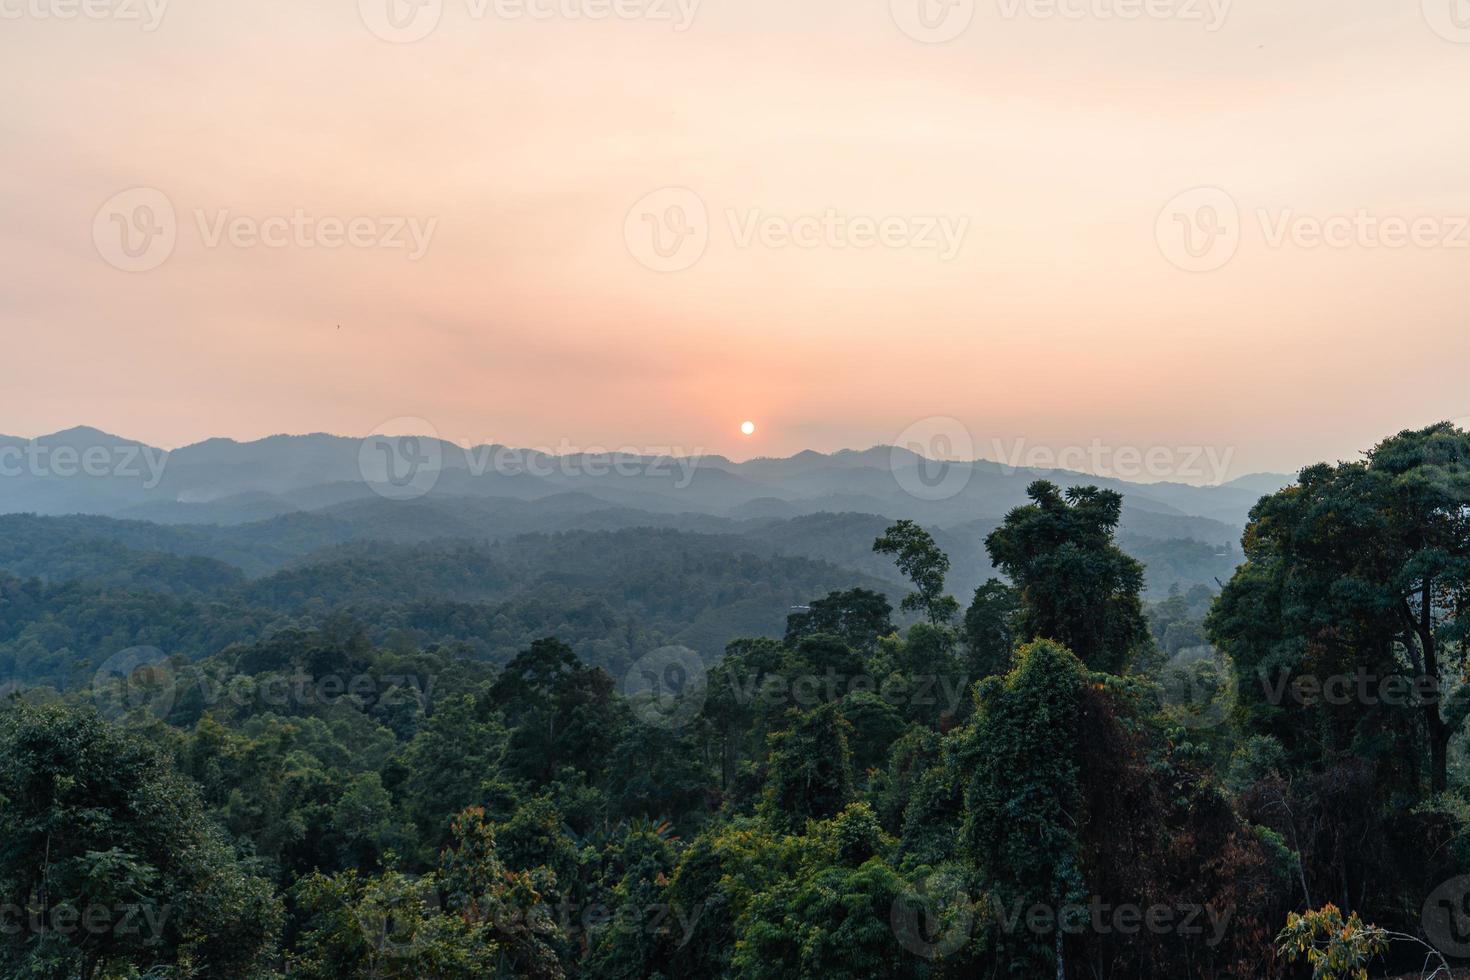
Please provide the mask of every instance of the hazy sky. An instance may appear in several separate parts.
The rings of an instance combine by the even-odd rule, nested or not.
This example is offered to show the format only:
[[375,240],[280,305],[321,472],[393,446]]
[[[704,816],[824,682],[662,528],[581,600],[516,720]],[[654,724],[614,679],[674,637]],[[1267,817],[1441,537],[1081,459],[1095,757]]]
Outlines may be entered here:
[[84,422],[170,447],[209,436],[318,431],[363,434],[398,416],[427,419],[444,439],[556,447],[673,447],[743,456],[882,444],[931,415],[960,419],[982,456],[997,446],[1233,447],[1235,474],[1351,455],[1394,430],[1470,413],[1470,2],[1170,0],[458,0],[250,0],[0,0],[0,147],[8,177],[0,186],[0,327],[10,359],[0,399],[0,432],[27,436]]

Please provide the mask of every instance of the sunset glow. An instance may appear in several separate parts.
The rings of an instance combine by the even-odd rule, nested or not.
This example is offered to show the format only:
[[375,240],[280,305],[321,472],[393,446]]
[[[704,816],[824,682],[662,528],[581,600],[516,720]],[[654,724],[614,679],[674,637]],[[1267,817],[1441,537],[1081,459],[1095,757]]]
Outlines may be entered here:
[[[553,19],[477,20],[452,2],[422,41],[385,42],[351,2],[307,11],[281,0],[169,8],[155,31],[121,23],[7,22],[5,138],[11,177],[0,191],[0,259],[11,272],[0,327],[30,358],[0,394],[5,430],[24,436],[95,420],[161,445],[319,430],[361,435],[401,415],[428,419],[446,439],[526,445],[642,445],[741,453],[729,406],[754,398],[782,415],[762,453],[889,444],[918,419],[960,418],[988,457],[994,440],[1058,447],[1108,444],[1237,447],[1236,473],[1352,455],[1385,432],[1470,412],[1463,384],[1466,250],[1453,247],[1314,246],[1295,235],[1303,218],[1470,215],[1468,50],[1434,33],[1416,3],[1369,8],[1236,5],[1223,24],[1013,17],[983,7],[966,33],[945,44],[916,43],[882,4],[702,3],[689,24]],[[1168,202],[1194,187],[1222,187],[1238,206],[1243,233],[1229,263],[1205,273],[1180,268],[1155,237]],[[170,254],[155,268],[129,272],[99,255],[94,235],[142,234],[149,211],[98,210],[131,188],[157,189],[177,216]]]

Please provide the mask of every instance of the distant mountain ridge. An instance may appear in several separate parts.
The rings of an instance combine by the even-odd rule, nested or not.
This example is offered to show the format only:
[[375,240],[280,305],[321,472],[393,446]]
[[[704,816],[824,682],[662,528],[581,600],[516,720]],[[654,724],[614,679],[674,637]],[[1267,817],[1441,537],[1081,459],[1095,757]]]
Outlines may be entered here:
[[[1216,486],[1132,482],[1070,471],[1017,468],[981,459],[970,466],[954,493],[933,500],[924,479],[943,465],[906,449],[883,446],[826,453],[808,450],[783,458],[760,457],[739,463],[717,455],[682,458],[612,454],[551,454],[496,445],[466,448],[441,440],[388,439],[389,453],[437,455],[423,497],[533,500],[580,493],[603,507],[628,508],[652,514],[695,513],[734,519],[854,512],[913,519],[938,527],[952,527],[980,519],[997,519],[1025,500],[1025,487],[1038,478],[1066,485],[1093,484],[1123,492],[1129,514],[1182,519],[1181,535],[1212,543],[1233,542],[1257,498],[1294,480],[1287,475],[1253,474]],[[399,503],[378,462],[360,439],[322,433],[272,436],[244,443],[221,436],[168,451],[91,427],[81,426],[33,439],[0,436],[0,452],[8,452],[0,482],[0,513],[93,514],[165,523],[243,524],[294,513],[315,513],[355,503]]]

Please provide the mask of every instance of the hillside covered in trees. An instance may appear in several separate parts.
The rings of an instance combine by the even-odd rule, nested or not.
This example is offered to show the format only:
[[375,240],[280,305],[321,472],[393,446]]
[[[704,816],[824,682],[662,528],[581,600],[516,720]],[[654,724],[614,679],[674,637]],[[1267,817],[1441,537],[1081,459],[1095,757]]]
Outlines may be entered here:
[[1311,467],[1251,508],[1237,554],[1188,538],[1130,537],[1119,489],[1034,479],[1005,514],[945,524],[851,512],[744,518],[682,512],[643,524],[604,506],[527,534],[458,534],[453,501],[371,502],[405,516],[369,537],[347,512],[294,511],[237,524],[164,523],[100,516],[0,516],[0,975],[33,978],[961,978],[1225,978],[1442,977],[1470,956],[1470,663],[1470,435],[1446,424],[1387,438],[1359,461]]

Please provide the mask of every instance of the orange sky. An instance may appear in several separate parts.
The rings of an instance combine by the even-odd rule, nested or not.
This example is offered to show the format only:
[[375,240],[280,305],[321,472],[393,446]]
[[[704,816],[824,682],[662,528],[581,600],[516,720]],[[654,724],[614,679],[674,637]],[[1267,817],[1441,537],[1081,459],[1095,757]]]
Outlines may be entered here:
[[[1396,429],[1470,413],[1470,229],[1470,42],[1444,0],[1390,4],[1151,0],[1165,16],[1122,19],[1132,0],[1059,0],[1071,16],[1045,16],[1049,0],[976,0],[969,28],[943,45],[914,40],[913,0],[618,0],[628,17],[589,18],[600,0],[440,0],[436,28],[412,44],[382,40],[387,0],[165,4],[155,26],[122,18],[144,0],[95,0],[119,17],[57,19],[69,0],[0,0],[3,182],[0,186],[0,328],[12,357],[0,395],[0,432],[27,436],[84,422],[170,447],[220,433],[246,439],[281,431],[367,432],[397,416],[424,417],[447,439],[532,445],[677,447],[746,456],[886,443],[928,415],[960,418],[985,456],[996,439],[1053,447],[1084,444],[1234,447],[1234,474],[1349,456]],[[1185,271],[1167,205],[1195,186],[1221,188],[1238,209],[1234,255],[1207,271]],[[143,272],[119,269],[117,214],[135,219],[139,187],[173,207],[172,251]],[[708,214],[665,272],[646,237],[692,199]],[[359,244],[330,245],[331,232],[284,230],[292,217],[364,224]],[[1419,221],[1420,242],[1391,248],[1362,224]],[[1360,216],[1342,245],[1316,244],[1311,224]],[[931,226],[963,232],[947,252]],[[887,243],[862,238],[887,221]],[[427,236],[416,256],[408,228]]]

